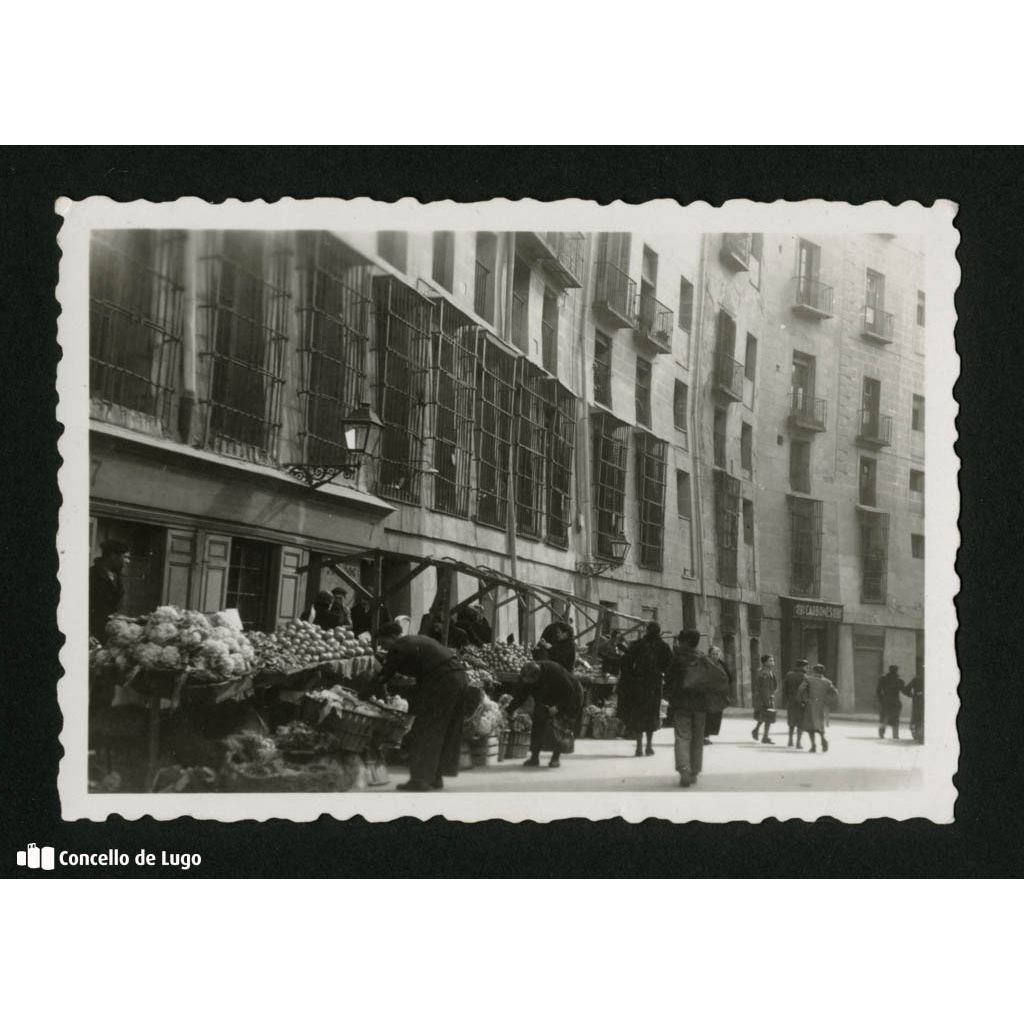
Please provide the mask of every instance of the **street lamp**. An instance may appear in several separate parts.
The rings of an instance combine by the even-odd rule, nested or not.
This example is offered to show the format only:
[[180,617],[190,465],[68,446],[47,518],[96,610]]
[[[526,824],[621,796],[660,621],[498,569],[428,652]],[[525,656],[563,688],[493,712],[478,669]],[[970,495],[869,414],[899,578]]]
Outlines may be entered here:
[[631,546],[624,534],[620,533],[608,541],[609,553],[606,557],[599,555],[597,560],[590,562],[576,562],[576,570],[583,576],[597,577],[614,568],[622,565]]
[[378,416],[373,412],[368,403],[361,403],[355,411],[341,421],[339,425],[345,444],[345,449],[338,461],[326,463],[287,463],[284,467],[290,474],[315,489],[334,480],[339,474],[350,480],[356,478],[364,458],[373,455],[376,451],[383,425]]

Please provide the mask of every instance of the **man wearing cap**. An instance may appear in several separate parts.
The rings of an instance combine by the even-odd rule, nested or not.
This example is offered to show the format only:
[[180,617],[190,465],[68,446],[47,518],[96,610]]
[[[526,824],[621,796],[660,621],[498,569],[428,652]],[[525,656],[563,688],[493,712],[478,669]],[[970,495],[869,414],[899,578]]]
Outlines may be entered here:
[[808,663],[807,659],[798,659],[795,663],[795,667],[785,675],[782,686],[782,702],[787,712],[788,740],[787,746],[792,747],[794,743],[794,729],[797,734],[796,749],[802,749],[803,721],[803,708],[800,702],[799,691],[805,679]]
[[130,561],[128,543],[116,540],[107,540],[101,543],[101,556],[94,561],[89,573],[89,634],[102,642],[108,618],[117,611],[124,596],[124,587],[121,574]]
[[899,723],[902,706],[900,695],[907,685],[900,677],[898,666],[890,665],[887,674],[879,679],[876,694],[879,704],[879,738],[884,739],[886,727],[891,727],[893,740],[899,740]]
[[350,626],[350,619],[345,602],[347,595],[346,591],[343,587],[337,586],[331,590],[333,601],[332,612],[338,617],[338,625],[346,627]]

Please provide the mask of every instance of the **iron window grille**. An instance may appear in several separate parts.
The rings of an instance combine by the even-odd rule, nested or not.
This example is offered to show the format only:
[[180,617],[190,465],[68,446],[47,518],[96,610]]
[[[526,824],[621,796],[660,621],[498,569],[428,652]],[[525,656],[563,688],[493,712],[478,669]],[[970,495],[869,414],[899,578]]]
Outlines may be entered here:
[[612,371],[612,338],[597,330],[595,337],[593,372],[594,400],[608,408],[612,407],[612,391],[611,387]]
[[477,397],[476,402],[477,522],[504,529],[508,523],[509,490],[509,475],[514,437],[514,421],[516,386],[517,358],[503,349],[482,329],[477,339]]
[[811,597],[820,597],[822,526],[822,502],[810,499],[790,497],[791,580],[791,593],[798,596]]
[[523,362],[518,387],[518,410],[516,465],[516,530],[522,536],[539,539],[543,530],[546,455],[548,444],[549,414],[547,379],[542,370],[532,364]]
[[183,319],[183,271],[184,233],[140,230],[92,231],[90,243],[90,395],[94,403],[134,410],[151,419],[155,428],[169,435],[176,387],[181,375]]
[[285,244],[288,234],[224,231],[200,259],[202,290],[198,311],[205,324],[205,343],[198,356],[206,365],[207,385],[202,426],[204,445],[232,456],[267,462],[275,461],[281,426],[281,398],[285,351],[287,345],[291,298],[289,287],[291,253]]
[[596,523],[596,548],[598,556],[606,560],[617,560],[612,543],[624,539],[625,487],[629,431],[629,426],[606,413],[597,413],[593,418],[592,432]]
[[598,254],[595,269],[595,305],[604,310],[622,327],[633,327],[637,325],[636,307],[637,303],[637,283],[628,275],[630,244],[631,239],[629,233],[601,233],[598,242]]
[[467,519],[470,514],[471,478],[476,388],[476,328],[468,318],[443,298],[433,310],[432,327],[433,422],[432,465],[436,472],[432,506],[436,510]]
[[423,442],[431,372],[431,334],[432,304],[417,292],[390,275],[375,278],[373,285],[377,365],[377,407],[383,427],[381,434],[378,491],[383,497],[408,504],[419,504],[421,499],[423,460]]
[[551,394],[548,413],[547,506],[547,526],[545,539],[548,544],[563,549],[568,548],[571,498],[572,472],[575,448],[577,404],[576,399],[566,388],[556,381],[549,381],[548,389]]
[[516,259],[513,281],[512,306],[511,316],[512,320],[512,342],[521,352],[529,352],[529,309],[530,271],[527,265],[523,261]]
[[885,603],[887,599],[887,575],[889,524],[889,514],[880,512],[868,512],[860,511],[861,562],[861,599],[863,603]]
[[306,463],[326,465],[344,461],[348,450],[342,422],[365,400],[366,362],[369,346],[371,291],[370,268],[366,260],[327,232],[302,232],[298,237],[299,269],[299,349],[303,359],[303,377],[299,393],[303,403],[303,458]]
[[635,411],[637,424],[647,427],[651,426],[652,365],[653,363],[639,356],[636,361],[635,382]]
[[269,544],[233,538],[231,542],[226,597],[227,605],[237,609],[244,627],[249,630],[266,628],[269,615],[271,582],[271,567],[273,548]]
[[667,443],[643,431],[636,431],[636,454],[639,542],[638,560],[640,565],[646,568],[660,570],[663,564],[666,479],[667,473]]
[[718,552],[717,578],[720,583],[733,586],[738,585],[737,567],[738,561],[740,506],[740,480],[717,468],[714,472],[716,537]]

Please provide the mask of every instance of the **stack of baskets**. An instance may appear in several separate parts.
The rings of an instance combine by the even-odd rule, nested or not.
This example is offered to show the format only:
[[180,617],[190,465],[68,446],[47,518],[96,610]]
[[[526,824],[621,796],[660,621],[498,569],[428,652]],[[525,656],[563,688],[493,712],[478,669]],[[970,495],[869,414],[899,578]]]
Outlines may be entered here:
[[323,703],[306,697],[300,704],[300,718],[308,723],[335,736],[341,749],[350,753],[362,753],[371,746],[375,729],[382,720],[379,716],[367,714],[356,709],[332,710],[322,718]]

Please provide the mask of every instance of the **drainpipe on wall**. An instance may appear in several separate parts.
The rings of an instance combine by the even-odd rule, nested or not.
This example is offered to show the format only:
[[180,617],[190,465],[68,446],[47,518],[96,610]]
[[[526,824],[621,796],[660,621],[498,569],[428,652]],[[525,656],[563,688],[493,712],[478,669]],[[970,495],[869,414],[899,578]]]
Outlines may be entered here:
[[[589,402],[590,398],[587,390],[586,327],[586,312],[593,266],[593,246],[595,237],[591,232],[585,236],[587,248],[582,286],[582,307],[578,320],[578,348],[579,358],[581,414],[577,422],[577,457],[576,490],[578,507],[581,511],[585,539],[582,548],[582,560],[591,563],[593,538],[592,527],[592,494],[590,476],[590,444],[591,428]],[[588,600],[592,599],[593,584],[591,578],[585,576],[582,580],[582,596]]]
[[[694,440],[693,450],[696,456],[695,472],[693,476],[697,514],[695,521],[697,529],[697,568],[702,616],[707,623],[707,597],[704,562],[702,481],[702,438],[697,429],[699,422],[696,408],[704,403],[693,400],[690,404],[691,436]],[[696,341],[694,361],[695,396],[700,397],[702,384],[701,371],[703,350],[707,246],[707,233],[701,235],[700,261],[698,265],[698,300]]]
[[[514,428],[516,432],[511,448],[509,459],[507,488],[508,500],[507,525],[507,548],[509,560],[509,576],[518,580],[516,521],[515,456],[518,444],[518,423],[516,419]],[[515,348],[513,339],[512,316],[516,239],[514,231],[506,234],[506,244],[507,252],[504,321],[504,338],[511,348]],[[518,615],[515,632],[519,640],[523,643],[523,638],[519,634]]]

